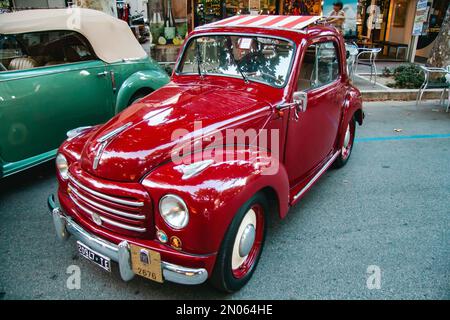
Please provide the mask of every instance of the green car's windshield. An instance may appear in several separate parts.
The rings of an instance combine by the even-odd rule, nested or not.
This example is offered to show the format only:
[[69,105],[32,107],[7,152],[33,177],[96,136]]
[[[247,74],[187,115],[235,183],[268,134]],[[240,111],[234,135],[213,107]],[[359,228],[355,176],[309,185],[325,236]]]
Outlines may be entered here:
[[254,36],[226,35],[213,35],[207,36],[196,37],[189,42],[176,72],[183,74],[220,75],[244,78],[245,80],[262,82],[277,87],[283,87],[288,77],[294,51],[294,44],[288,41],[274,38]]

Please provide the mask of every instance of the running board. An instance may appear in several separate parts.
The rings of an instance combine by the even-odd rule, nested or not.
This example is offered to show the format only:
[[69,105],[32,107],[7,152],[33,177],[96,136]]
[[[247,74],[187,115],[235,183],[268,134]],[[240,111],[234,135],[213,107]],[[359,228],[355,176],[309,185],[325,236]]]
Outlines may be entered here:
[[293,198],[291,205],[295,203],[295,201],[303,195],[316,181],[331,165],[339,155],[341,151],[337,151],[325,164],[316,174],[308,183],[305,187],[298,192]]

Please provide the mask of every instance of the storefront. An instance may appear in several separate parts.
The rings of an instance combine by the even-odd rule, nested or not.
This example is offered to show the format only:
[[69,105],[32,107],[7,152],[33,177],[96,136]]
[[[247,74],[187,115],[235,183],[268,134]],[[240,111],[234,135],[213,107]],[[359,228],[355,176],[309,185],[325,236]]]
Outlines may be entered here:
[[195,11],[195,26],[215,21],[238,14],[283,14],[290,15],[294,14],[299,15],[320,15],[322,12],[322,0],[193,0]]
[[416,50],[416,57],[428,58],[430,54],[435,40],[440,31],[441,26],[444,20],[446,11],[449,4],[449,0],[434,0],[429,7],[429,14],[428,19],[423,29],[423,34],[418,38]]
[[[346,17],[344,34],[346,38],[353,39],[361,45],[378,46],[384,47],[382,58],[388,60],[406,60],[410,54],[415,52],[415,57],[411,58],[421,60],[428,57],[445,15],[445,11],[449,0],[429,0],[427,4],[429,8],[427,20],[424,26],[422,34],[418,37],[418,42],[413,38],[412,31],[416,10],[417,0],[341,0]],[[205,24],[238,14],[273,14],[296,15],[319,15],[328,16],[332,10],[333,0],[204,0],[192,0],[194,8],[193,16],[194,26]]]
[[357,16],[357,28],[358,38],[363,42],[371,43],[375,46],[383,46],[383,54],[385,58],[393,58],[405,61],[408,57],[412,61],[416,60],[423,61],[429,56],[431,49],[443,22],[446,9],[449,3],[448,0],[433,0],[425,1],[426,12],[425,22],[419,36],[416,40],[412,33],[415,21],[416,9],[418,0],[359,0]]
[[[152,55],[157,61],[170,62],[174,60],[187,33],[197,26],[240,14],[318,15],[329,16],[333,8],[334,0],[94,0],[88,2],[111,3],[115,10],[113,14],[130,21],[128,17],[140,14],[148,20],[152,42],[150,46]],[[415,60],[422,61],[428,57],[438,34],[449,2],[448,0],[341,0],[345,15],[344,36],[362,45],[383,47],[381,58],[388,60]],[[0,9],[4,12],[12,9],[49,8],[65,7],[84,0],[67,1],[63,0],[0,0]],[[411,31],[416,28],[415,19],[418,1],[425,2],[426,8],[426,14],[420,34],[414,37]]]
[[[264,14],[295,15],[307,15],[328,16],[333,10],[333,4],[336,0],[193,0],[194,6],[194,25],[196,26],[212,22],[238,14]],[[356,20],[357,0],[341,0],[346,18],[344,33],[346,37],[356,37]]]

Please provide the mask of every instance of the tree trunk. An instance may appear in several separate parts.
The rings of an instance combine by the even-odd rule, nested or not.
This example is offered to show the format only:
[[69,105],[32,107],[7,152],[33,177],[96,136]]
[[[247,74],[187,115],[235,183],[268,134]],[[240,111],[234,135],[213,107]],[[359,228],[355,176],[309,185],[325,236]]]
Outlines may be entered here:
[[441,26],[440,31],[436,39],[435,39],[433,47],[430,56],[427,61],[427,66],[440,67],[445,67],[450,65],[450,4],[447,9],[445,17]]

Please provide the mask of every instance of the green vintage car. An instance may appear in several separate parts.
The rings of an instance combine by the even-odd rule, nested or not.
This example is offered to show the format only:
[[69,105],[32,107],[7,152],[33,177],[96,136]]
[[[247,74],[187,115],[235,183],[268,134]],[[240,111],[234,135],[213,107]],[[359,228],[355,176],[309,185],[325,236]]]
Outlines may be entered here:
[[86,9],[56,9],[54,10],[31,10],[0,15],[0,178],[7,176],[53,158],[56,154],[56,149],[66,137],[66,132],[74,128],[102,123],[137,100],[169,82],[169,77],[155,62],[150,59],[137,41],[126,23],[98,11]]

